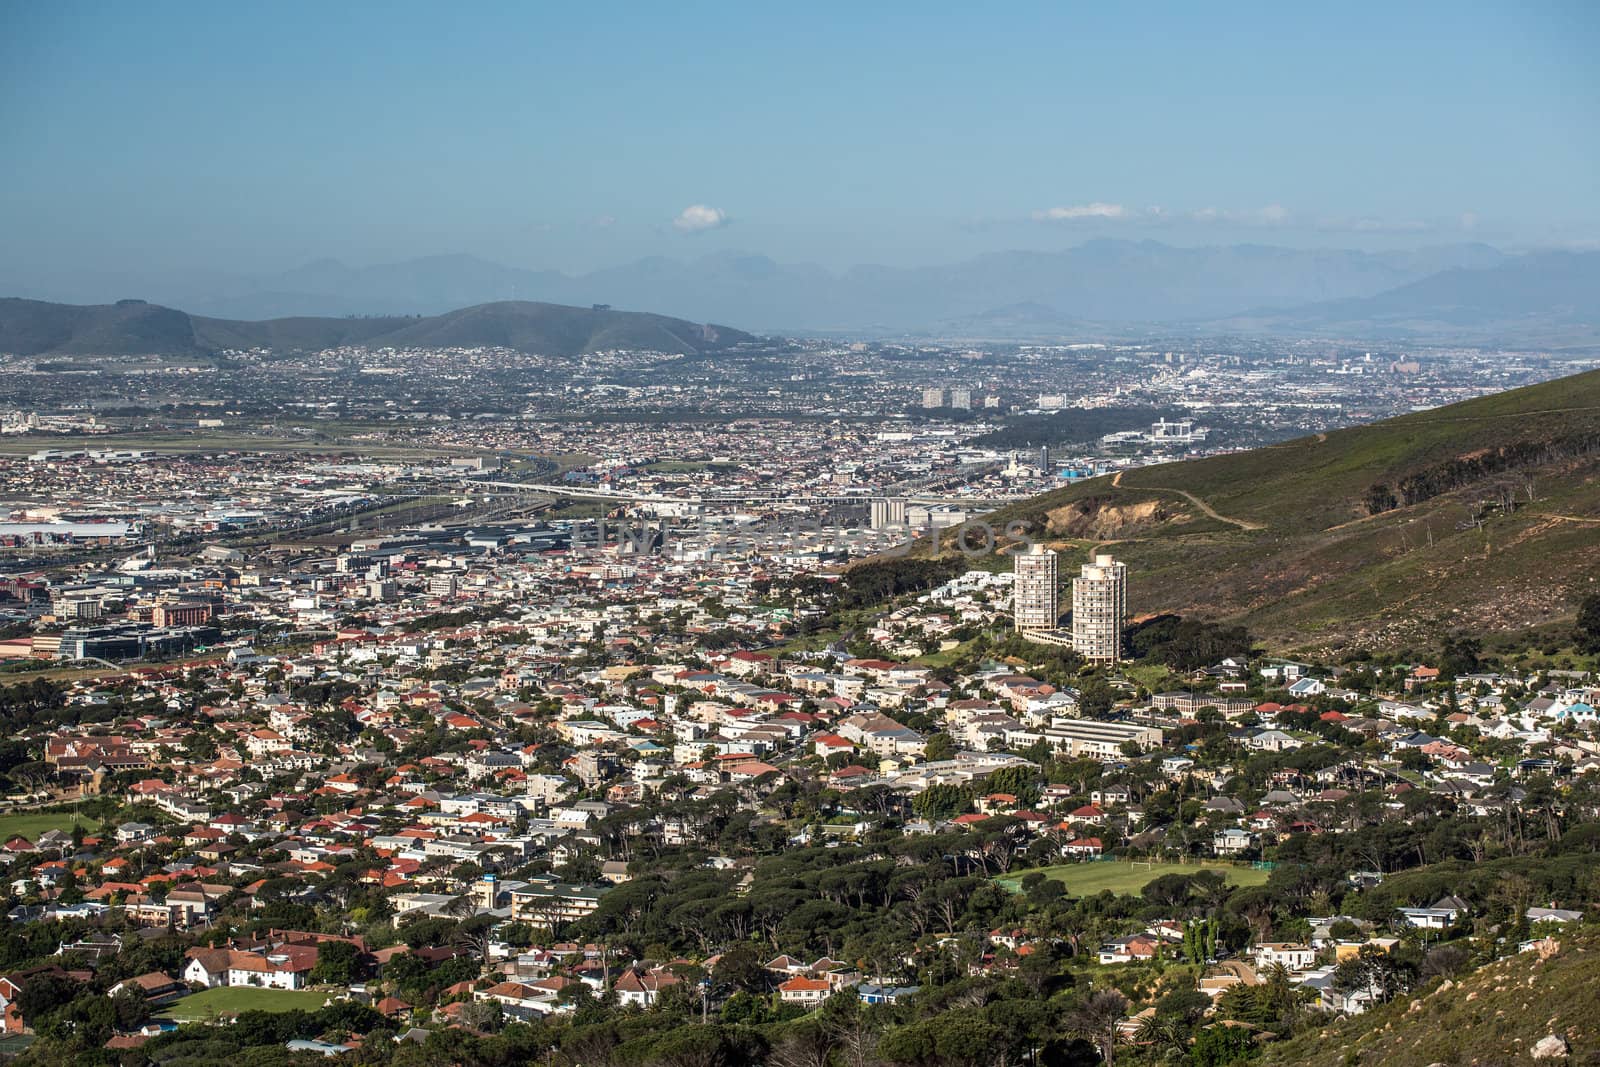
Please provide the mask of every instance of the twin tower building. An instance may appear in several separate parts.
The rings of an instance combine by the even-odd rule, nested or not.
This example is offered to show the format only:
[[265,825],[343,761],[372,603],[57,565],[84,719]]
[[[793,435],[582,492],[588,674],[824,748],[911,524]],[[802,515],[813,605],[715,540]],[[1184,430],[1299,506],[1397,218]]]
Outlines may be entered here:
[[1121,659],[1121,637],[1126,618],[1126,566],[1101,553],[1084,565],[1072,584],[1072,614],[1070,635],[1057,628],[1060,615],[1058,553],[1037,543],[1014,557],[1013,609],[1015,629],[1028,639],[1050,644],[1069,645],[1089,662],[1114,663]]

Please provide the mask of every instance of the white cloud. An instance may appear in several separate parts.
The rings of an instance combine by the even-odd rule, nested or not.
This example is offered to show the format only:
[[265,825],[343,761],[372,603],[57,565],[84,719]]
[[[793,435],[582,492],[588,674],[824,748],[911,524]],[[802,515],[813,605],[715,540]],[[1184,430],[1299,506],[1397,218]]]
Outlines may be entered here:
[[1316,216],[1292,210],[1276,200],[1254,208],[1222,207],[1211,205],[1194,208],[1167,208],[1156,205],[1132,207],[1116,202],[1097,201],[1030,212],[1034,223],[1109,223],[1136,228],[1219,227],[1237,229],[1304,231],[1374,235],[1384,234],[1465,233],[1477,231],[1484,225],[1476,213],[1469,211],[1454,217],[1424,220],[1383,218],[1370,216]]
[[1128,218],[1131,214],[1123,205],[1103,202],[1093,202],[1087,204],[1052,208],[1041,211],[1035,211],[1032,216],[1035,221],[1071,221],[1087,219],[1114,220]]
[[722,227],[728,223],[727,213],[720,209],[697,203],[686,208],[673,220],[673,226],[680,231],[688,233],[699,232]]

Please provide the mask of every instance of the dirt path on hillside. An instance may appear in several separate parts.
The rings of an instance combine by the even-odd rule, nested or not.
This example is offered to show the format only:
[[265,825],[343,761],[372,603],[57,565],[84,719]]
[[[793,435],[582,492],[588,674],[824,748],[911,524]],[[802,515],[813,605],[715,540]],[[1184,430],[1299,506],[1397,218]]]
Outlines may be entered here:
[[1600,406],[1586,405],[1573,407],[1542,409],[1512,412],[1490,415],[1460,415],[1443,418],[1414,419],[1420,423],[1447,423],[1486,421],[1494,421],[1511,418],[1523,419],[1529,416],[1581,412],[1600,411]]
[[1120,483],[1125,472],[1119,470],[1114,476],[1110,486],[1116,489],[1128,488],[1145,491],[1174,493],[1183,497],[1194,505],[1206,515],[1214,520],[1233,525],[1245,531],[1256,531],[1266,528],[1261,524],[1222,515],[1206,502],[1197,496],[1185,490],[1167,487],[1151,487],[1147,486],[1125,487]]
[[1208,516],[1215,520],[1234,525],[1246,531],[1256,531],[1266,528],[1261,524],[1226,516],[1219,513],[1202,499],[1185,490],[1170,488],[1162,488],[1158,491],[1163,491],[1177,493],[1192,503]]

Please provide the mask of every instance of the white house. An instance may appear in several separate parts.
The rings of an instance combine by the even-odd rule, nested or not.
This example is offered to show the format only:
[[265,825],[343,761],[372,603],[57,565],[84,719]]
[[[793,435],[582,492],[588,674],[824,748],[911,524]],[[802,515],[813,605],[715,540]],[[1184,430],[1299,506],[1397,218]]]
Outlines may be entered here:
[[1254,835],[1242,829],[1231,827],[1216,832],[1213,836],[1213,848],[1215,853],[1219,855],[1232,855],[1247,851],[1254,843]]
[[666,971],[640,972],[629,968],[616,981],[613,986],[622,1004],[646,1008],[653,1004],[663,989],[680,983],[680,979]]
[[1246,746],[1261,751],[1278,752],[1301,747],[1303,743],[1289,734],[1278,730],[1265,730],[1248,737],[1245,741]]
[[1403,907],[1397,910],[1403,921],[1411,927],[1425,929],[1445,929],[1453,923],[1469,909],[1465,902],[1454,896],[1446,896],[1435,902],[1433,906],[1424,908]]
[[294,990],[306,987],[316,956],[316,948],[296,946],[283,948],[267,954],[222,948],[191,948],[181,976],[184,981],[209,987],[240,986]]
[[1325,684],[1318,679],[1309,677],[1301,677],[1288,687],[1289,694],[1297,698],[1319,695],[1325,692],[1326,688]]
[[1258,971],[1280,964],[1290,971],[1299,972],[1311,969],[1315,962],[1316,950],[1309,945],[1298,943],[1268,943],[1258,944],[1255,948],[1255,965]]

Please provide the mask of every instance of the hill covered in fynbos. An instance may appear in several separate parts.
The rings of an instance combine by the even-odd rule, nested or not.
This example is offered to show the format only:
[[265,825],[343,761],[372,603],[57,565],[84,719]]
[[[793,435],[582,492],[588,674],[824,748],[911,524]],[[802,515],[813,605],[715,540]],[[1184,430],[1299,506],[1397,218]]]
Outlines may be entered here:
[[1105,545],[1130,566],[1131,605],[1136,612],[1166,611],[1236,621],[1277,647],[1391,644],[1455,629],[1486,634],[1524,629],[1562,619],[1600,576],[1600,371],[1250,451],[1146,467],[1088,480],[1006,507],[990,521],[1027,520],[1038,538],[1081,553]]
[[249,321],[207,318],[133,299],[106,305],[70,305],[9,298],[0,300],[0,352],[27,355],[203,357],[225,349],[306,350],[356,344],[377,346],[449,348],[498,347],[545,355],[570,356],[604,349],[631,349],[683,354],[711,352],[754,339],[738,330],[654,314],[523,301],[488,303],[427,317],[400,316],[331,318],[301,317]]

